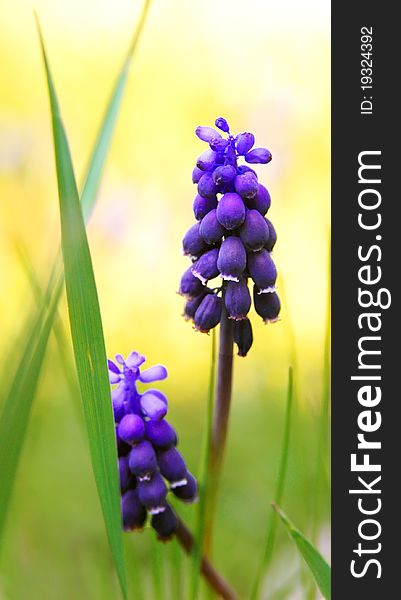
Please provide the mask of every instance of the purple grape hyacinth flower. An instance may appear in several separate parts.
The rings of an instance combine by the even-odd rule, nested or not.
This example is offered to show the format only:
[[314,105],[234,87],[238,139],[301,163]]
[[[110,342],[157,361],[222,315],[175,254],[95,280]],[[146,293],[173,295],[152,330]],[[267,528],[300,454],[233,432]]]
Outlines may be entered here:
[[[177,435],[174,429],[165,419],[168,408],[167,397],[159,389],[150,389],[140,392],[137,387],[139,383],[148,384],[163,380],[167,377],[167,370],[162,364],[141,370],[146,357],[133,351],[125,360],[121,355],[116,355],[116,362],[108,361],[110,384],[116,386],[112,391],[113,408],[116,427],[116,439],[118,451],[118,468],[120,481],[122,522],[124,531],[131,531],[144,528],[148,514],[152,515],[151,524],[161,541],[167,541],[174,533],[178,523],[176,515],[168,503],[167,496],[170,491],[185,502],[194,501],[197,496],[197,484],[195,478],[187,469],[185,461],[177,449]],[[197,278],[194,279],[203,287]],[[180,497],[180,487],[183,490]]]
[[[265,217],[270,208],[271,202],[269,191],[258,181],[258,175],[252,166],[269,163],[273,157],[267,148],[255,147],[255,136],[249,131],[233,135],[226,119],[220,117],[215,120],[215,127],[199,126],[195,132],[198,138],[209,146],[198,157],[192,173],[192,182],[197,185],[197,194],[193,203],[193,212],[197,222],[187,232],[183,241],[184,253],[192,259],[193,265],[183,274],[178,292],[186,298],[183,317],[193,322],[196,330],[207,333],[220,322],[225,307],[229,317],[235,321],[233,333],[239,356],[245,356],[252,345],[253,339],[251,323],[247,316],[252,302],[248,287],[249,278],[255,283],[254,304],[256,312],[266,322],[276,322],[280,309],[280,302],[275,291],[277,272],[270,254],[277,240],[277,234],[271,221]],[[207,285],[209,281],[219,276],[222,280],[221,286]],[[117,399],[113,410],[118,413],[122,410]],[[249,164],[240,164],[241,159]]]

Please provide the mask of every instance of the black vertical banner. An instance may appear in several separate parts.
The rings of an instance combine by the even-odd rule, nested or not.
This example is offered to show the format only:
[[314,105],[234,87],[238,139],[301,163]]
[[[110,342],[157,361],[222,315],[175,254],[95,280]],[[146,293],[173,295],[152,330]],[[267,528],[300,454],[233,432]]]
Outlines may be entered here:
[[401,597],[400,580],[401,573],[399,543],[401,536],[401,442],[400,395],[401,354],[400,347],[401,211],[400,176],[401,172],[400,113],[400,26],[396,14],[396,4],[368,0],[332,1],[332,468],[332,555],[334,600],[381,600]]

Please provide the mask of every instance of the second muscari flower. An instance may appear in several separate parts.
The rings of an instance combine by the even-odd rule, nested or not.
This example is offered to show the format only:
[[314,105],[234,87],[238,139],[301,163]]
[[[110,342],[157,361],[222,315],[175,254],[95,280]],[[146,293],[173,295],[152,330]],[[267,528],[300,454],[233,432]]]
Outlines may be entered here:
[[[259,181],[253,165],[270,163],[272,155],[266,148],[254,147],[255,137],[250,131],[233,136],[227,122],[222,116],[215,120],[215,127],[201,126],[196,129],[196,135],[209,146],[199,157],[192,173],[192,180],[197,186],[198,193],[192,206],[197,223],[190,228],[183,240],[184,253],[192,258],[193,264],[182,276],[179,292],[187,299],[184,309],[185,318],[193,321],[196,330],[207,333],[221,321],[223,303],[220,294],[224,299],[224,305],[229,317],[234,320],[233,336],[240,356],[245,356],[253,343],[252,327],[248,316],[252,301],[248,286],[249,279],[254,281],[254,302],[255,310],[265,323],[277,321],[280,309],[280,302],[275,290],[277,271],[270,254],[276,242],[277,236],[273,223],[264,215],[270,210],[271,200],[269,192]],[[220,276],[223,282],[219,285],[209,282]],[[246,164],[238,164],[241,158]]]

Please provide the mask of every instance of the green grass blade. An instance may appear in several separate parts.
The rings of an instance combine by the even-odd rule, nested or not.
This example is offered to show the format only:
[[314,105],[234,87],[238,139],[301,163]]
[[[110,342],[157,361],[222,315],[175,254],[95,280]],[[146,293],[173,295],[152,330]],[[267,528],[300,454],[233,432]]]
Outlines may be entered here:
[[117,456],[106,355],[100,311],[89,247],[68,144],[62,120],[40,28],[38,23],[39,33],[48,87],[51,113],[60,209],[62,247],[69,316],[75,360],[83,405],[93,469],[110,546],[124,596],[127,597],[126,578],[121,529],[119,487],[117,469]]
[[[293,369],[290,365],[288,375],[287,397],[283,438],[279,468],[275,493],[275,503],[281,505],[284,493],[287,470],[290,438],[291,426],[291,419],[294,395]],[[269,517],[266,537],[266,541],[262,558],[256,577],[251,596],[251,600],[256,600],[259,596],[263,579],[267,573],[271,560],[276,537],[277,523],[277,517],[276,513],[270,513]]]
[[290,536],[293,540],[300,554],[306,563],[315,580],[318,587],[326,600],[330,600],[331,596],[331,571],[330,567],[325,560],[311,542],[296,528],[285,514],[277,505],[273,504],[274,509],[285,526]]
[[195,546],[192,559],[190,578],[190,592],[189,599],[194,600],[198,597],[200,580],[200,568],[205,535],[205,531],[208,497],[208,488],[213,483],[209,481],[209,465],[211,450],[211,444],[213,417],[214,391],[215,385],[216,357],[216,340],[215,331],[213,328],[211,339],[211,356],[207,407],[206,424],[199,477],[199,485],[200,489],[198,511],[198,516],[197,529],[195,541]]

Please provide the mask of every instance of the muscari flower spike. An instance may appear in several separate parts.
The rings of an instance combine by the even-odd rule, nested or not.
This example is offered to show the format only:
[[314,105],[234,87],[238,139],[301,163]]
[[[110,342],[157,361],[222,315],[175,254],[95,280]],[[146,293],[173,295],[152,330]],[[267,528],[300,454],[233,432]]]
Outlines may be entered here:
[[[192,173],[192,182],[197,185],[197,194],[193,203],[193,210],[196,222],[183,237],[183,253],[191,258],[192,264],[183,275],[178,292],[185,297],[184,318],[192,321],[196,330],[207,333],[221,321],[223,302],[229,318],[234,321],[233,333],[239,356],[246,356],[253,342],[252,328],[248,315],[252,303],[251,294],[248,288],[249,278],[254,282],[253,300],[256,313],[268,324],[278,320],[281,305],[275,287],[277,272],[271,254],[277,238],[273,224],[265,216],[271,205],[270,195],[265,186],[259,183],[257,174],[250,165],[269,163],[272,158],[271,153],[265,148],[254,148],[255,136],[248,132],[232,135],[228,123],[222,116],[215,120],[215,127],[199,126],[195,132],[199,139],[208,144],[208,148],[199,156]],[[218,286],[208,287],[208,282],[220,276],[223,282]],[[177,488],[173,493],[185,495],[185,490]],[[248,164],[238,164],[242,159]]]
[[141,530],[146,523],[147,515],[151,515],[150,523],[157,533],[159,540],[166,541],[171,538],[177,528],[177,516],[167,501],[167,496],[169,491],[184,502],[193,502],[197,497],[197,481],[187,469],[184,459],[177,449],[177,435],[174,429],[165,419],[168,408],[167,397],[158,389],[149,389],[141,393],[137,389],[138,382],[147,384],[167,378],[167,371],[164,366],[158,365],[142,370],[145,357],[134,351],[125,360],[121,355],[116,355],[116,362],[108,360],[110,384],[115,386],[112,390],[112,398],[118,453],[118,464],[121,494],[122,525],[125,531]]

